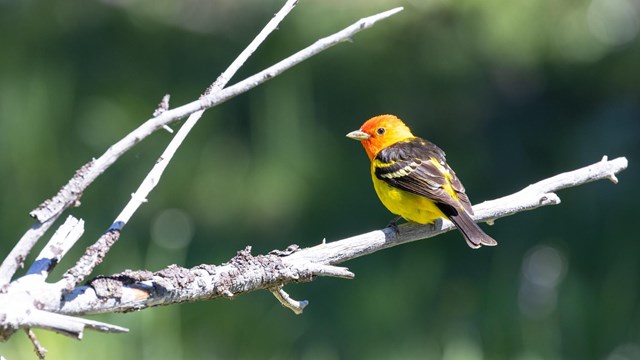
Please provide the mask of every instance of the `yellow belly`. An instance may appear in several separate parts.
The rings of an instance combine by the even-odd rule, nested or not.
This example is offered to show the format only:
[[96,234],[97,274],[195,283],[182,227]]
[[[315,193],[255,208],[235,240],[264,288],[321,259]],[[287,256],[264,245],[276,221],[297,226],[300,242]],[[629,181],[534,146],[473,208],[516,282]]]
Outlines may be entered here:
[[383,205],[391,212],[402,217],[407,220],[421,224],[432,223],[437,219],[445,216],[432,200],[420,196],[414,195],[410,193],[396,188],[379,179],[374,175],[372,176],[375,190]]

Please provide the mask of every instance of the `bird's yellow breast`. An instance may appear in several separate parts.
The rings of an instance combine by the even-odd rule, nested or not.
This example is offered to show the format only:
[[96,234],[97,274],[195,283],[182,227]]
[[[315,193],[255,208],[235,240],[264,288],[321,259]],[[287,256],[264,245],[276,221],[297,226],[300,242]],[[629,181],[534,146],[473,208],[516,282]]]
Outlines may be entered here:
[[404,191],[394,187],[379,179],[375,175],[375,169],[373,165],[371,169],[374,188],[379,198],[385,207],[391,212],[402,217],[407,220],[422,224],[433,223],[435,219],[440,218],[445,216],[432,200]]

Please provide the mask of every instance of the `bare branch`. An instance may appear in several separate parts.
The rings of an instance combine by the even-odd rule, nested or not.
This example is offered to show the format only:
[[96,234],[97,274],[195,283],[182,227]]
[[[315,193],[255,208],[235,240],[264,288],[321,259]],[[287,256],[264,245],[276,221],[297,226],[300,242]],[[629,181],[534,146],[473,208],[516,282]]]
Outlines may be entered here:
[[[44,356],[45,350],[38,343],[30,328],[42,328],[80,339],[85,328],[109,332],[124,332],[128,329],[99,322],[64,315],[60,313],[83,314],[131,310],[163,304],[213,298],[220,296],[231,297],[244,292],[260,289],[280,289],[274,292],[292,308],[301,310],[305,303],[292,300],[281,288],[283,284],[295,281],[309,281],[316,276],[334,276],[351,279],[354,275],[345,268],[302,261],[285,262],[276,254],[252,257],[249,248],[241,252],[229,263],[218,267],[205,265],[189,270],[173,266],[154,274],[147,272],[128,272],[112,277],[94,279],[89,286],[75,287],[101,262],[112,245],[118,240],[121,230],[158,182],[169,161],[188,133],[207,108],[217,105],[256,86],[308,58],[328,48],[400,10],[398,9],[361,20],[343,31],[322,40],[270,68],[228,89],[223,89],[234,74],[296,4],[297,0],[289,0],[252,42],[206,91],[200,100],[169,111],[169,95],[164,96],[153,117],[112,146],[100,157],[84,165],[54,197],[44,202],[29,214],[36,219],[36,224],[26,232],[0,266],[0,308],[0,341],[7,340],[18,328],[24,328],[31,339],[39,356]],[[190,114],[190,116],[108,231],[89,247],[73,268],[69,269],[57,284],[49,284],[44,281],[50,272],[83,233],[83,223],[71,217],[56,233],[39,256],[26,275],[10,284],[11,279],[38,240],[68,206],[77,206],[84,190],[123,154],[147,136],[163,127],[171,132],[168,124]],[[236,279],[236,274],[246,274]]]
[[[99,158],[85,165],[85,170],[80,172],[53,198],[46,201],[33,211],[31,215],[43,223],[70,205],[78,201],[82,192],[99,175],[125,152],[155,131],[162,127],[197,111],[204,110],[222,103],[259,85],[307,59],[339,43],[350,40],[356,33],[369,28],[379,21],[394,15],[404,8],[400,7],[362,19],[341,31],[317,41],[313,44],[276,64],[238,83],[219,92],[214,92],[198,100],[162,113],[158,116],[150,119],[112,146]],[[223,82],[232,77],[224,74],[218,79],[223,86]],[[289,1],[288,4],[292,7],[297,1]]]
[[[291,57],[229,89],[223,89],[236,72],[296,4],[298,0],[288,0],[284,6],[250,44],[205,92],[200,100],[169,111],[169,95],[165,95],[150,119],[111,147],[100,157],[84,165],[54,197],[44,202],[29,214],[36,219],[36,224],[26,232],[0,266],[0,308],[0,341],[6,340],[19,328],[25,329],[39,357],[44,357],[46,350],[40,345],[31,329],[36,328],[48,329],[81,340],[85,328],[107,332],[127,332],[124,328],[108,324],[65,315],[120,311],[126,311],[164,304],[213,298],[221,296],[230,297],[249,291],[260,289],[271,289],[279,300],[294,311],[301,312],[306,303],[292,300],[281,287],[284,283],[309,281],[318,276],[333,276],[351,279],[354,275],[345,268],[302,261],[285,261],[283,257],[275,254],[253,257],[249,248],[242,251],[227,264],[219,266],[202,265],[190,270],[172,266],[156,273],[130,271],[114,276],[94,279],[89,286],[76,287],[103,260],[110,248],[118,239],[122,229],[159,181],[167,165],[205,109],[217,105],[256,86],[304,60],[328,48],[400,10],[398,9],[361,20],[343,31],[316,43]],[[38,240],[68,206],[77,206],[84,190],[123,154],[144,138],[162,127],[173,133],[167,124],[191,114],[110,228],[84,254],[74,266],[66,272],[58,283],[50,284],[45,281],[50,272],[83,233],[83,222],[71,217],[61,226],[40,254],[25,276],[11,283],[11,279]]]
[[299,0],[288,0],[282,8],[267,24],[263,29],[241,53],[229,66],[204,93],[205,96],[216,92],[225,87],[230,80],[240,68],[272,32],[276,30],[281,21],[290,13],[297,4]]
[[[357,257],[364,256],[383,249],[421,239],[429,238],[455,228],[449,221],[444,220],[432,225],[403,224],[399,226],[399,233],[387,228],[300,250],[295,244],[283,251],[274,251],[267,255],[252,256],[248,247],[227,263],[219,266],[202,265],[189,269],[173,266],[154,273],[146,271],[129,271],[111,276],[94,279],[89,285],[76,288],[47,310],[72,315],[81,315],[108,312],[122,312],[141,309],[152,306],[213,299],[220,297],[234,297],[240,294],[262,289],[271,291],[282,304],[299,314],[307,303],[291,299],[281,288],[288,283],[312,281],[315,276],[327,276],[350,279],[355,275],[347,269],[335,265]],[[516,193],[494,200],[485,202],[474,207],[476,221],[490,221],[519,212],[559,203],[559,199],[553,191],[601,179],[607,179],[628,167],[626,157],[609,161],[605,160],[577,170],[560,174],[531,185]]]
[[[158,116],[151,118],[112,146],[101,156],[84,165],[54,197],[44,202],[30,213],[38,222],[29,230],[23,236],[0,266],[0,290],[6,286],[37,241],[65,209],[73,205],[78,207],[80,198],[84,190],[122,155],[139,142],[154,132],[183,117],[220,104],[257,86],[305,60],[341,42],[348,41],[357,33],[372,26],[377,22],[393,15],[403,9],[399,7],[376,15],[361,19],[352,25],[335,34],[317,41],[308,47],[255,75],[248,78],[235,85],[216,92],[209,93],[198,100],[171,110],[164,111]],[[218,87],[222,88],[236,71],[230,66],[231,71],[227,75],[223,74],[210,89]],[[289,11],[295,5],[296,1],[288,1],[282,10]],[[216,85],[218,81],[223,86]]]
[[308,300],[298,301],[293,299],[283,290],[282,286],[280,286],[270,290],[276,299],[285,307],[293,311],[296,315],[300,315],[308,304]]
[[45,359],[46,352],[47,352],[46,348],[43,347],[37,339],[34,332],[29,328],[25,328],[25,331],[28,337],[34,346],[34,350],[38,358],[42,360]]
[[285,257],[274,255],[264,255],[252,256],[249,248],[240,251],[228,263],[217,266],[211,265],[201,265],[188,269],[173,265],[154,273],[147,271],[128,271],[110,276],[97,278],[91,281],[88,286],[82,286],[63,296],[62,301],[45,310],[72,315],[82,315],[109,312],[125,312],[154,306],[214,299],[220,297],[232,298],[240,294],[262,289],[274,289],[291,282],[307,282],[318,276],[337,276],[343,278],[351,278],[355,276],[345,268],[310,263],[303,261],[290,261]]
[[[167,165],[187,135],[206,109],[220,104],[261,84],[314,55],[344,41],[350,41],[355,34],[402,10],[398,8],[362,19],[341,31],[322,39],[276,64],[230,87],[225,87],[234,74],[296,4],[297,0],[289,0],[252,42],[198,100],[171,110],[165,97],[153,117],[112,146],[100,157],[83,166],[56,195],[30,213],[38,222],[25,234],[0,267],[0,287],[6,292],[0,295],[0,342],[20,328],[26,329],[39,355],[46,351],[39,345],[30,328],[43,328],[81,339],[85,328],[107,332],[127,332],[125,328],[72,316],[137,310],[155,306],[214,299],[221,297],[231,298],[254,290],[269,290],[286,307],[299,314],[309,302],[293,300],[282,287],[293,282],[308,282],[321,275],[349,279],[356,275],[337,264],[393,246],[431,237],[454,228],[446,219],[430,225],[403,224],[398,231],[384,229],[300,250],[294,247],[264,255],[252,255],[248,246],[227,263],[218,266],[202,265],[189,269],[173,265],[156,272],[127,270],[123,273],[95,278],[88,285],[78,286],[104,258],[110,248],[119,238],[120,232],[157,184]],[[78,206],[83,191],[124,153],[153,132],[187,115],[190,115],[131,199],[109,229],[56,284],[45,283],[47,275],[82,234],[82,222],[71,218],[55,234],[25,276],[9,284],[10,280],[36,242],[64,210],[71,206]],[[492,223],[499,218],[542,206],[561,203],[554,191],[600,179],[608,179],[617,184],[616,174],[627,167],[626,157],[608,161],[605,156],[601,162],[538,182],[514,194],[476,205],[474,221]]]
[[84,329],[86,328],[102,332],[113,333],[121,333],[128,332],[128,329],[118,326],[96,321],[74,317],[38,310],[30,310],[27,314],[25,319],[20,320],[29,327],[41,328],[54,331],[61,334],[78,339],[82,339]]
[[5,292],[13,275],[14,275],[18,268],[23,268],[26,257],[41,236],[49,229],[53,222],[47,222],[45,223],[36,223],[28,230],[25,233],[9,253],[0,266],[0,293]]
[[[574,171],[563,173],[531,185],[516,193],[494,200],[484,202],[473,207],[475,222],[492,222],[497,219],[527,210],[531,210],[542,206],[559,204],[560,200],[553,191],[580,185],[597,180],[606,179],[627,168],[628,162],[626,158],[622,157],[609,161],[605,158],[599,162]],[[389,228],[374,231],[346,239],[323,244],[295,252],[289,256],[290,260],[302,260],[314,263],[337,264],[351,259],[370,254],[383,249],[413,241],[429,238],[454,229],[453,224],[445,219],[432,225],[421,225],[410,223],[400,225],[398,234]]]
[[29,269],[27,275],[38,274],[43,282],[68,251],[84,233],[84,221],[71,216],[69,216],[63,225],[60,226],[48,243],[38,256],[35,261]]
[[33,287],[25,291],[20,287],[12,289],[7,293],[0,296],[0,337],[0,341],[6,341],[18,328],[39,328],[49,330],[81,340],[85,328],[103,332],[118,333],[129,331],[125,328],[96,321],[94,321],[45,311],[35,307],[36,303],[38,307],[43,307],[44,303],[52,303],[59,302],[59,296],[52,301],[51,298],[38,298],[36,294],[40,294],[55,288],[41,282],[41,287]]
[[[16,284],[23,285],[30,292],[20,292],[24,297],[37,295],[43,312],[78,315],[113,312],[125,312],[155,306],[214,299],[221,297],[231,298],[241,294],[261,289],[271,291],[283,305],[299,313],[307,303],[293,300],[281,289],[284,285],[294,282],[308,282],[319,276],[330,276],[344,278],[353,278],[354,274],[336,264],[393,246],[420,239],[428,238],[454,228],[448,221],[440,221],[433,225],[402,224],[398,233],[388,228],[300,250],[297,246],[291,246],[283,251],[274,251],[268,255],[251,255],[249,247],[239,253],[227,263],[218,266],[202,265],[189,269],[173,265],[154,273],[147,271],[129,271],[111,276],[95,278],[88,285],[78,287],[66,294],[60,300],[58,287],[35,289],[22,282]],[[628,167],[626,157],[609,161],[605,160],[577,170],[558,175],[531,185],[514,194],[480,204],[474,207],[476,221],[487,221],[543,206],[559,203],[559,199],[552,191],[601,179],[608,179]],[[57,324],[56,329],[74,336],[78,334],[71,325],[62,326]],[[9,335],[12,328],[4,322],[5,330],[0,327],[0,337]],[[37,323],[28,322],[29,326],[46,327],[46,322],[41,321]],[[10,317],[19,312],[13,309],[1,316]],[[106,329],[117,331],[104,324],[100,324]],[[0,303],[0,309],[8,309]],[[80,326],[75,321],[73,326]]]
[[57,195],[50,199],[46,200],[35,209],[30,212],[30,216],[42,223],[44,223],[60,215],[63,210],[71,206],[80,206],[80,199],[84,191],[93,180],[104,171],[104,169],[96,174],[96,170],[101,170],[101,166],[95,167],[100,163],[94,158],[76,171],[74,175],[66,185],[61,188]]
[[[63,276],[66,289],[70,290],[84,280],[102,260],[111,247],[119,239],[119,233],[128,222],[141,205],[147,201],[147,197],[160,181],[162,175],[178,149],[201,117],[204,109],[191,114],[171,141],[148,174],[142,182],[125,207],[117,217],[107,232],[92,246],[88,248],[85,254],[72,269],[68,270]],[[279,12],[273,17],[256,37],[206,91],[205,94],[211,94],[223,88],[229,80],[270,34],[276,29],[278,25],[293,8],[298,0],[289,0]],[[161,104],[161,108],[168,108],[168,104],[164,106],[168,99],[166,95]],[[97,247],[101,251],[96,251]],[[104,241],[108,239],[113,241]]]
[[403,10],[402,6],[394,9],[361,19],[355,23],[341,31],[317,41],[313,44],[264,70],[242,81],[219,92],[205,96],[197,102],[193,102],[185,105],[184,110],[188,111],[193,108],[197,110],[208,108],[224,102],[237,95],[245,92],[255,87],[280,74],[303,61],[335,45],[346,41],[350,41],[355,34],[361,31],[369,28],[379,21],[387,18]]
[[[165,94],[156,108],[153,113],[153,116],[156,117],[163,113],[169,109],[170,94]],[[168,131],[169,133],[173,132],[170,127]]]
[[65,272],[57,285],[61,288],[68,290],[72,289],[81,282],[92,272],[95,267],[101,263],[113,244],[119,239],[121,232],[116,229],[110,229],[105,233],[92,245],[88,247],[83,255],[74,266]]

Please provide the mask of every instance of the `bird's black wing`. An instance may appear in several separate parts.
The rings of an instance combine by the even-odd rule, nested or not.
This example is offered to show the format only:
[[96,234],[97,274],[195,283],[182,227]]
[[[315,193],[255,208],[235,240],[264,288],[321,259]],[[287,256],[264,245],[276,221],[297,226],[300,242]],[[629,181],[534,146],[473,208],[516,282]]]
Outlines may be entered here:
[[[437,203],[445,204],[457,208],[463,207],[468,214],[473,214],[470,202],[461,183],[454,172],[446,162],[445,153],[434,144],[418,137],[398,142],[380,151],[374,159],[374,173],[377,178],[399,189],[433,200]],[[457,199],[450,195],[447,191],[449,187],[455,194]]]

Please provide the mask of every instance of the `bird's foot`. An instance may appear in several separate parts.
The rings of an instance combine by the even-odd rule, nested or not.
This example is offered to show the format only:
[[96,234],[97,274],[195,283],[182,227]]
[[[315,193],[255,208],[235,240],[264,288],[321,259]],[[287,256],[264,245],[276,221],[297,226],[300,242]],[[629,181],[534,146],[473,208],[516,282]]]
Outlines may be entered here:
[[397,216],[388,223],[386,227],[392,229],[397,236],[399,234],[398,221],[403,218],[401,216]]

